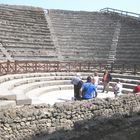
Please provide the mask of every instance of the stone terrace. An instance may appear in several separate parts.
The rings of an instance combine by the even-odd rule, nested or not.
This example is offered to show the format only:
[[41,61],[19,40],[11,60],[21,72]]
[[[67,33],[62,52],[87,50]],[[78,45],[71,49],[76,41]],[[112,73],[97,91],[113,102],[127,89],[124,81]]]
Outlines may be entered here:
[[116,62],[124,62],[139,63],[140,56],[139,53],[140,49],[139,48],[140,43],[139,39],[140,33],[140,24],[138,20],[130,17],[125,17],[118,14],[98,12],[73,11],[59,10],[47,10],[47,12],[41,8],[36,7],[20,6],[4,5],[0,5],[0,20],[1,18],[0,27],[0,60],[30,60],[69,61],[104,61],[109,63]]
[[120,62],[139,63],[139,59],[140,43],[139,39],[140,33],[140,23],[138,19],[134,19],[133,17],[110,13],[94,12],[75,11],[53,10],[48,10],[47,19],[51,20],[51,26],[55,33],[55,38],[57,38],[57,45],[62,60],[76,60],[83,61],[81,60],[94,61],[106,61],[109,63],[114,62]]
[[45,17],[43,9],[39,8],[30,7],[24,6],[1,5],[0,5],[0,59],[3,60],[8,60],[6,59],[13,60],[52,60],[57,59],[56,53],[56,49],[51,38],[51,34],[49,28],[48,29],[48,24]]
[[[52,102],[50,98],[50,97],[54,98],[52,96],[54,91],[56,91],[55,95],[56,95],[60,102],[60,98],[64,101],[70,100],[73,96],[73,86],[70,82],[74,74],[73,72],[54,72],[50,73],[35,73],[21,74],[5,75],[0,77],[0,100],[3,101],[0,105],[1,108],[8,106],[10,104],[14,106],[19,105],[34,104],[47,103]],[[134,76],[123,74],[118,74],[112,73],[113,79],[110,85],[110,92],[108,95],[105,93],[101,93],[103,87],[101,82],[98,88],[98,97],[100,98],[113,97],[114,99],[114,95],[112,91],[112,84],[113,86],[115,81],[116,83],[116,79],[120,79],[123,85],[123,93],[128,93],[133,91],[133,89],[137,82],[140,78],[140,76]],[[89,75],[93,75],[93,73],[85,72],[81,72],[83,81],[86,81],[86,77]],[[103,73],[99,73],[100,77],[100,81],[101,79],[102,81]],[[52,104],[59,101],[54,100]],[[65,95],[64,96],[63,91],[65,91]]]
[[126,21],[121,23],[121,29],[119,38],[118,43],[118,45],[116,53],[116,60],[117,62],[121,62],[125,63],[123,62],[134,63],[132,64],[139,63],[140,65],[140,54],[139,56],[140,52],[140,20],[138,24],[137,22],[138,22],[137,20],[133,20],[133,22],[128,19],[126,23]]
[[116,26],[117,26],[117,21],[116,19],[112,19],[109,17],[99,12],[86,12],[80,11],[78,12],[74,11],[54,10],[49,10],[47,15],[51,22],[53,28],[56,34],[56,36],[60,50],[59,50],[62,56],[63,61],[64,60],[77,60],[81,61],[86,60],[90,60],[88,61],[94,60],[98,61],[99,60],[105,61],[108,60],[109,56],[109,52],[111,48],[112,40]]

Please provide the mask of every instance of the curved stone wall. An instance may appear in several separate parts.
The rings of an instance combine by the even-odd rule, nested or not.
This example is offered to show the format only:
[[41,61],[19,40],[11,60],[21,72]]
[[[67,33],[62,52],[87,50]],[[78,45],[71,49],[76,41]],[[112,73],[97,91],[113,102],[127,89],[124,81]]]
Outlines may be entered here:
[[[46,105],[28,106],[22,106],[11,109],[0,110],[0,139],[3,140],[9,140],[7,139],[13,140],[32,139],[36,140],[43,139],[66,139],[64,140],[71,139],[84,139],[87,137],[90,139],[111,139],[117,133],[123,132],[125,129],[133,131],[133,134],[138,132],[140,124],[140,94],[136,94],[134,95],[125,95],[121,96],[116,99],[108,99],[110,98],[102,99],[98,99],[98,98],[90,100],[68,102],[56,104],[53,106]],[[136,124],[137,124],[137,127],[133,128]]]

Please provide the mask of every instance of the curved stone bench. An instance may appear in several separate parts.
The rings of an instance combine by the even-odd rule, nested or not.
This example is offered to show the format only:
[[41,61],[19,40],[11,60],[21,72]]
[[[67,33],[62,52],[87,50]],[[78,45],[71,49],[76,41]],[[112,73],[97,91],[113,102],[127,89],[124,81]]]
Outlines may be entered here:
[[[71,79],[74,74],[74,73],[58,72],[60,73],[56,72],[58,73],[36,73],[32,74],[34,73],[28,74],[22,74],[8,75],[0,77],[0,88],[5,88],[9,90],[11,90],[16,87],[24,84],[36,82],[46,81],[57,80],[71,80]],[[83,79],[86,79],[87,76],[85,75],[91,75],[91,73],[83,73]]]
[[25,93],[27,96],[32,97],[33,96],[34,98],[34,96],[38,97],[46,93],[48,93],[54,91],[69,90],[73,90],[73,85],[69,84],[67,85],[54,85],[45,87],[37,88],[36,88]]
[[[16,100],[16,101],[18,105],[23,104],[31,104],[31,99],[30,97],[34,96],[38,97],[43,94],[45,94],[49,92],[56,91],[65,90],[69,89],[73,90],[73,86],[70,82],[71,78],[76,74],[73,72],[55,72],[51,73],[38,73],[18,74],[1,76],[0,79],[0,90],[1,88],[0,98],[5,98],[9,100]],[[116,82],[116,79],[120,79],[122,81],[123,87],[123,93],[127,93],[132,92],[133,88],[136,84],[137,82],[140,78],[140,76],[136,76],[112,73],[112,76],[113,78],[110,85],[112,85]],[[87,72],[80,72],[82,76],[83,81],[86,81],[86,77],[90,75],[92,75],[95,73]],[[102,83],[101,83],[98,88],[98,92],[101,92],[102,88],[103,88]],[[99,73],[100,77],[100,81],[102,79],[103,73]],[[110,86],[108,90],[112,91],[112,86]]]
[[70,84],[70,80],[53,80],[51,81],[44,81],[29,83],[28,85],[28,83],[14,88],[12,91],[14,93],[21,91],[22,93],[27,94],[25,93],[33,89],[37,88],[46,87],[44,86],[48,87],[46,86],[60,85],[69,85]]
[[[67,90],[70,94],[71,98],[72,98],[74,94],[72,93],[74,93],[73,90],[73,85],[53,85],[55,86],[50,86],[46,87],[38,88],[31,90],[28,92],[26,92],[26,96],[27,96],[32,99],[32,104],[35,104],[39,102],[42,103],[46,103],[50,102],[50,97],[52,101],[52,97],[48,96],[51,95],[51,96],[55,94],[52,93],[56,92],[55,97],[58,95],[60,97],[56,97],[58,98],[56,99],[52,102],[57,102],[55,101],[59,98],[64,98],[63,96],[63,92],[67,92]],[[43,96],[47,96],[45,101],[43,100],[45,99],[41,97]],[[66,96],[66,98],[65,101],[67,98]],[[54,96],[53,97],[54,99]]]
[[[38,73],[20,74],[9,75],[1,76],[0,79],[0,88],[2,92],[4,88],[5,89],[6,89],[4,93],[0,96],[1,98],[5,98],[9,100],[16,100],[16,101],[18,105],[23,104],[31,104],[31,100],[25,93],[30,91],[31,90],[35,88],[40,87],[40,89],[44,87],[45,86],[50,85],[48,86],[52,85],[47,83],[53,83],[50,81],[55,80],[61,80],[62,83],[62,80],[71,80],[72,76],[76,74],[72,72],[55,72],[53,73]],[[51,88],[47,87],[47,91],[49,90],[53,91],[54,90],[60,89],[60,84],[59,87],[57,82],[57,88],[56,85],[52,87]],[[69,81],[69,85],[65,86],[63,82],[63,88],[62,87],[62,84],[61,87],[62,89],[66,89],[72,88],[71,87],[71,85]],[[87,75],[91,75],[91,73],[85,73],[84,72],[83,77]],[[50,82],[46,82],[46,84],[43,82],[48,81]],[[25,89],[20,89],[21,87]]]
[[15,88],[16,87],[17,87],[21,85],[33,83],[47,81],[58,80],[56,79],[61,80],[70,80],[72,76],[64,76],[66,77],[58,76],[48,76],[44,77],[34,77],[21,79],[15,80],[10,81],[9,83],[11,83],[9,86],[8,81],[6,84],[8,88],[8,90],[11,90]]

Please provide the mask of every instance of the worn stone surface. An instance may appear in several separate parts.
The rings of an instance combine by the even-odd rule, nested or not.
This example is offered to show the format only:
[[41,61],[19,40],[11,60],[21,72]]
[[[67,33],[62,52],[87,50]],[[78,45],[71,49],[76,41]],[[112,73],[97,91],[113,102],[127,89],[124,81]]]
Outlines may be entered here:
[[85,138],[86,135],[93,137],[90,133],[92,133],[99,139],[107,139],[115,137],[117,133],[120,134],[119,129],[123,131],[129,131],[128,128],[129,127],[133,129],[133,133],[139,131],[139,130],[136,124],[140,125],[140,94],[134,95],[126,95],[119,97],[116,99],[97,99],[78,101],[72,101],[61,103],[57,103],[52,106],[42,104],[42,105],[23,106],[10,109],[2,109],[0,112],[0,139],[4,140],[11,139],[17,140],[22,139],[30,139],[34,138],[34,139],[38,138],[37,136],[44,137],[48,139],[73,139]]

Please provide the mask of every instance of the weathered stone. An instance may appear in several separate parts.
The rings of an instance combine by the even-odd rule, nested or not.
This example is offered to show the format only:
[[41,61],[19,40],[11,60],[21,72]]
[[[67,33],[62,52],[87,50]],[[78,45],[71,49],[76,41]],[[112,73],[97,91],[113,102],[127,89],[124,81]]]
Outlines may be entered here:
[[52,126],[51,123],[47,123],[47,125],[46,123],[47,127],[51,127]]
[[25,126],[25,123],[23,122],[19,123],[22,125],[20,126]]
[[19,124],[16,125],[17,130],[19,130],[21,128]]
[[10,125],[6,123],[7,124],[4,124],[5,127],[9,127]]
[[28,122],[24,123],[28,126],[30,125],[30,122]]
[[[62,127],[64,131],[65,132],[70,131],[78,127],[77,132],[84,130],[88,131],[89,129],[91,132],[93,127],[93,133],[96,129],[103,132],[107,132],[106,128],[107,129],[111,129],[115,127],[116,125],[120,127],[122,123],[117,121],[122,121],[120,120],[130,118],[136,114],[137,116],[139,112],[135,113],[137,114],[132,113],[137,110],[138,111],[140,110],[136,108],[139,106],[134,106],[136,105],[131,103],[137,99],[129,97],[127,101],[127,98],[124,106],[124,99],[119,98],[119,101],[117,100],[111,100],[108,104],[106,103],[100,107],[96,103],[97,100],[86,102],[83,103],[82,101],[77,103],[75,101],[76,105],[71,112],[68,108],[69,106],[71,110],[71,104],[66,106],[68,107],[66,109],[61,103],[61,107],[63,107],[63,109],[58,109],[59,113],[57,111],[54,106],[52,110],[49,106],[49,109],[51,112],[46,111],[44,114],[44,110],[47,110],[47,108],[41,107],[34,108],[31,106],[27,107],[19,107],[16,111],[17,116],[13,116],[16,118],[14,120],[10,118],[9,117],[10,115],[8,111],[7,114],[5,109],[5,118],[0,126],[1,126],[0,132],[4,135],[5,135],[5,133],[9,134],[9,138],[11,134],[15,136],[19,139],[22,137],[25,138],[25,134],[29,135],[29,136],[41,133],[44,134],[45,132],[49,132],[49,134],[53,132],[57,133],[56,130],[60,132]],[[99,122],[102,124],[106,123],[108,120],[109,122],[106,126],[102,125],[100,127]],[[23,112],[26,112],[27,109],[30,113],[25,113],[27,114],[22,115]],[[81,103],[80,107],[76,106],[80,104]],[[127,123],[128,126],[132,123]],[[140,99],[140,96],[136,97]],[[115,102],[120,102],[118,104]],[[15,138],[12,135],[13,139]],[[60,110],[62,111],[61,113]],[[35,112],[33,113],[30,112]],[[30,115],[33,114],[32,116]],[[34,115],[36,114],[37,116]],[[12,120],[12,124],[11,121]]]
[[24,117],[21,121],[25,122],[27,119],[25,118]]
[[51,112],[44,112],[44,113],[47,117],[51,117],[52,113],[51,115]]

